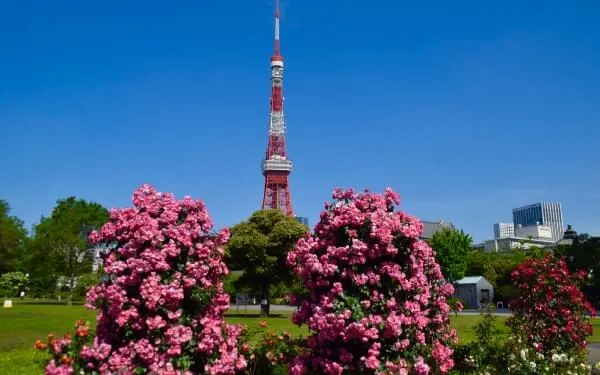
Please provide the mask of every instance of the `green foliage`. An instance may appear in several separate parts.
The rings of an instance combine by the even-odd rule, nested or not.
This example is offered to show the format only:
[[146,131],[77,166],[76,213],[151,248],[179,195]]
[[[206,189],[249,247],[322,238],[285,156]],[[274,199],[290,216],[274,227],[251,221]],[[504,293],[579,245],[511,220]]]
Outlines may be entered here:
[[17,270],[23,270],[23,260],[24,252],[27,236],[27,232],[24,227],[23,221],[13,216],[9,216],[10,208],[9,204],[4,200],[0,200],[0,274]]
[[571,246],[559,246],[555,251],[556,254],[564,257],[570,270],[574,272],[581,270],[589,271],[590,275],[590,286],[595,292],[591,299],[596,303],[600,298],[600,237],[591,237],[586,234],[580,234],[574,241]]
[[436,258],[441,268],[443,274],[446,279],[451,282],[457,281],[464,277],[467,269],[467,256],[472,244],[472,237],[461,230],[456,230],[452,228],[446,228],[435,233],[430,241],[430,245],[436,251]]
[[42,217],[41,221],[35,228],[35,235],[29,245],[29,267],[32,278],[32,288],[38,293],[46,293],[51,292],[59,275],[65,276],[68,280],[69,289],[74,289],[75,281],[78,276],[91,270],[93,259],[93,255],[89,248],[86,236],[91,228],[100,228],[108,219],[108,211],[99,204],[72,197],[64,199],[60,199],[49,217]]
[[503,374],[502,369],[506,368],[506,350],[499,331],[496,324],[496,317],[492,315],[489,310],[483,315],[483,319],[475,326],[476,339],[466,344],[458,344],[455,348],[454,356],[455,364],[454,373],[459,374],[481,374],[485,373],[492,374]]
[[502,300],[506,306],[508,301],[517,295],[517,290],[511,282],[511,272],[515,269],[518,264],[522,263],[525,259],[532,258],[538,259],[548,253],[536,247],[526,250],[516,250],[504,252],[485,252],[477,250],[472,250],[468,252],[467,259],[467,267],[465,275],[470,276],[483,276],[493,285],[495,300]]
[[236,288],[236,284],[238,279],[242,276],[242,272],[238,271],[231,271],[225,278],[223,282],[224,288],[224,292],[230,295],[231,299],[235,302],[235,296],[236,292],[246,292],[246,290],[242,290],[241,288]]
[[87,273],[78,277],[76,286],[74,290],[74,294],[81,297],[85,296],[89,288],[99,283],[100,281],[100,273]]
[[247,329],[242,339],[242,349],[246,358],[250,358],[245,373],[251,375],[257,374],[264,375],[280,375],[288,374],[288,363],[296,356],[306,349],[306,345],[305,340],[301,337],[293,337],[288,331],[284,331],[278,334],[268,328],[268,322],[262,322]]
[[270,286],[280,282],[291,282],[292,274],[286,263],[286,255],[300,238],[306,234],[307,227],[299,223],[293,218],[287,216],[279,210],[260,210],[253,213],[249,219],[234,226],[231,230],[231,237],[226,249],[230,268],[244,271],[242,275],[237,281],[236,286],[246,286],[255,291],[259,290],[264,298],[268,298]]
[[294,274],[292,277],[291,281],[286,280],[278,283],[272,286],[270,290],[270,297],[274,302],[272,303],[279,304],[292,304],[293,300],[292,296],[294,296],[296,300],[301,300],[308,297],[309,292],[304,286],[300,279]]
[[0,296],[4,297],[17,297],[21,291],[25,291],[27,287],[28,281],[28,277],[26,274],[19,272],[12,272],[3,274],[0,278]]

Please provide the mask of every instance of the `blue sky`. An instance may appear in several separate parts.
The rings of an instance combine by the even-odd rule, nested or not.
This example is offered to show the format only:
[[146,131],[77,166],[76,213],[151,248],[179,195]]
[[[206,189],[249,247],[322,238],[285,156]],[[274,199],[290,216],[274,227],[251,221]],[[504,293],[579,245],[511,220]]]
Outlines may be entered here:
[[[492,236],[492,223],[511,219],[511,208],[541,200],[562,201],[566,221],[581,231],[600,234],[600,126],[600,5],[593,1],[402,1],[282,0],[282,51],[286,61],[285,92],[289,155],[295,164],[291,177],[293,202],[297,213],[314,221],[335,186],[380,190],[389,185],[402,194],[404,210],[424,219],[451,221],[481,241]],[[57,198],[73,195],[114,207],[129,205],[132,191],[143,183],[151,183],[161,190],[204,199],[218,227],[237,223],[260,206],[263,186],[260,164],[266,145],[269,92],[269,58],[272,50],[273,0],[231,1],[118,1],[88,2],[5,1],[0,4],[0,195],[29,226],[50,212]]]

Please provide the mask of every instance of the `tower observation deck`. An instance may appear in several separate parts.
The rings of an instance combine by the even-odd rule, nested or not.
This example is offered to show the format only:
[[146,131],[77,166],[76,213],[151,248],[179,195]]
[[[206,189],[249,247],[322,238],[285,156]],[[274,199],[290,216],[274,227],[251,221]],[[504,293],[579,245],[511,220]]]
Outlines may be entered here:
[[289,183],[289,175],[292,169],[292,162],[287,158],[286,137],[286,127],[283,108],[283,75],[284,65],[283,58],[280,52],[279,25],[279,7],[277,1],[275,15],[275,27],[274,50],[271,60],[271,87],[270,110],[268,134],[268,142],[265,157],[262,162],[262,171],[265,179],[262,205],[262,209],[279,209],[289,216],[293,216],[293,211]]

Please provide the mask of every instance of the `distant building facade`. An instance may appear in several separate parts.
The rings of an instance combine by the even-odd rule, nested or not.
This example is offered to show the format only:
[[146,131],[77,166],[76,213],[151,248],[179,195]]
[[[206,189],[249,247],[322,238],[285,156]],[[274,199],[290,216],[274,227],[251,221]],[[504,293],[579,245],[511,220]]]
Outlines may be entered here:
[[509,251],[517,249],[521,249],[525,250],[535,246],[542,248],[554,245],[557,242],[550,238],[546,239],[542,238],[538,238],[506,237],[507,238],[502,238],[485,241],[483,244],[483,250],[487,252],[496,252]]
[[302,217],[296,216],[295,219],[298,222],[305,225],[305,226],[309,227],[309,224],[308,217]]
[[446,229],[455,229],[455,227],[452,223],[441,220],[439,221],[421,221],[424,227],[423,232],[420,239],[427,240],[431,240],[434,234],[439,231]]
[[563,222],[562,205],[557,202],[541,202],[513,209],[513,221],[515,228],[520,225],[526,227],[540,225],[551,227],[552,233],[552,238],[555,242],[560,240],[562,238],[564,229],[563,226]]
[[503,238],[514,237],[515,235],[515,228],[513,223],[497,223],[495,224],[494,225],[494,238],[497,239]]
[[521,238],[525,238],[542,239],[554,240],[553,232],[552,227],[545,225],[539,225],[523,226],[519,225],[514,228],[515,237]]

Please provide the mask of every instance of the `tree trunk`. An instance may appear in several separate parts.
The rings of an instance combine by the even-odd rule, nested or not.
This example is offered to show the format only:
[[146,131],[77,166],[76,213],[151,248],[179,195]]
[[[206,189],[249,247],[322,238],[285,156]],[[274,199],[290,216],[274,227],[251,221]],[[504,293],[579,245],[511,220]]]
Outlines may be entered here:
[[72,305],[73,293],[75,280],[75,276],[73,275],[71,275],[69,282],[69,289],[68,304],[69,306]]
[[268,317],[270,313],[270,309],[269,296],[270,285],[266,284],[261,287],[260,304],[261,305],[260,310],[260,316],[263,317]]

